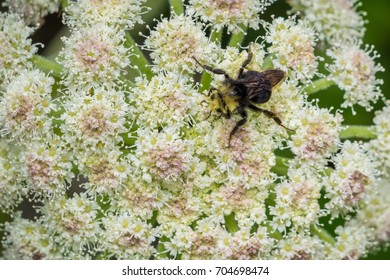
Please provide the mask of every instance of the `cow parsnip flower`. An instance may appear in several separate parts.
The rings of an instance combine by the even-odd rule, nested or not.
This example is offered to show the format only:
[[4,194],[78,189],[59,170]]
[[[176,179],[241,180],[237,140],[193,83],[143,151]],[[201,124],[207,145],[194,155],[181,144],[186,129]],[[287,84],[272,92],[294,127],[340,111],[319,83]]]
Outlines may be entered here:
[[[148,10],[144,0],[81,0],[60,3],[69,33],[55,61],[35,54],[38,49],[29,38],[33,31],[19,16],[9,13],[0,14],[1,72],[0,107],[0,210],[10,215],[11,221],[0,225],[4,232],[2,258],[10,259],[358,259],[390,239],[389,143],[388,102],[374,117],[372,126],[345,125],[343,119],[344,110],[357,105],[369,111],[378,100],[385,99],[380,89],[382,82],[377,76],[383,71],[373,47],[361,47],[365,20],[356,0],[313,1],[291,0],[293,9],[266,22],[261,15],[275,1],[231,0],[207,1],[170,1],[172,14],[168,17],[162,16],[141,35],[141,41],[134,42],[135,24],[143,24],[142,14]],[[330,85],[336,85],[345,92],[343,101],[328,108],[321,101]],[[16,212],[22,202],[36,210],[35,218],[25,218],[25,213]],[[260,90],[260,96],[250,96],[257,104],[242,104],[242,96]],[[263,35],[254,40],[245,34],[259,28]],[[37,20],[49,10],[40,10],[42,14],[31,14],[28,20]],[[262,72],[276,68],[284,72],[284,77],[273,77],[276,71]],[[321,92],[318,101],[309,94]],[[268,101],[265,93],[272,90]]]
[[128,50],[124,45],[124,31],[120,31],[117,27],[112,27],[102,23],[98,23],[92,26],[81,27],[74,31],[70,37],[64,37],[63,40],[66,47],[62,50],[57,61],[63,65],[67,77],[64,82],[70,88],[75,87],[82,88],[88,85],[91,87],[100,87],[98,86],[112,87],[115,82],[117,82],[120,75],[124,68],[130,65]]
[[56,104],[52,100],[51,95],[54,79],[37,69],[29,70],[26,69],[15,75],[11,81],[5,85],[5,89],[0,99],[0,122],[2,134],[6,134],[16,139],[27,136],[33,138],[46,133],[52,128],[52,121],[49,114],[56,108]]
[[90,26],[94,26],[101,23],[110,25],[110,26],[128,29],[132,29],[136,23],[143,23],[142,15],[148,11],[148,8],[144,6],[146,0],[81,0],[76,3],[70,2],[68,7],[66,8],[65,21],[70,27]]
[[288,0],[294,11],[300,11],[304,18],[315,28],[318,33],[319,39],[324,42],[332,45],[335,43],[345,43],[357,40],[362,39],[366,29],[364,26],[366,22],[364,19],[365,12],[357,10],[361,5],[360,0],[332,0],[328,1],[318,0]]
[[37,0],[33,1],[27,0],[7,0],[2,2],[2,6],[8,7],[11,12],[21,14],[26,22],[32,25],[37,24],[44,22],[44,17],[49,14],[53,13],[58,12],[60,4],[60,0]]
[[240,25],[248,25],[252,28],[257,29],[259,28],[260,20],[258,14],[264,12],[267,6],[273,3],[276,0],[263,0],[259,1],[253,0],[208,0],[204,1],[196,0],[190,0],[188,9],[188,13],[200,17],[202,21],[208,23],[214,27],[216,31],[220,31],[222,28],[227,27],[229,33],[237,33],[243,30]]
[[210,42],[205,33],[201,24],[194,22],[191,17],[182,15],[173,15],[170,19],[164,18],[158,23],[154,30],[151,30],[150,35],[145,39],[145,43],[144,49],[151,51],[151,57],[154,63],[152,68],[155,72],[162,70],[169,71],[194,73],[196,69],[200,69],[193,57],[205,62],[212,63],[217,56],[213,50],[217,47],[214,43]]
[[380,87],[383,83],[383,80],[376,77],[378,72],[383,72],[384,68],[373,60],[379,58],[379,54],[373,49],[373,46],[366,45],[364,49],[360,48],[361,43],[337,45],[333,48],[327,50],[327,55],[332,58],[334,62],[326,65],[330,74],[329,78],[337,84],[340,89],[344,90],[344,103],[340,106],[345,107],[353,107],[356,103],[369,111],[373,108],[372,102],[373,104],[382,96]]
[[[272,23],[266,26],[267,31],[266,40],[270,45],[268,49],[268,52],[276,56],[272,60],[274,67],[281,69],[289,73],[289,75],[295,75],[297,79],[303,82],[307,82],[313,78],[317,73],[318,61],[320,58],[315,55],[314,52],[317,39],[314,30],[308,26],[308,23],[302,20],[297,21],[293,18],[289,19],[284,19],[280,17],[274,19]],[[293,71],[289,71],[290,68]]]
[[12,13],[0,13],[0,42],[2,50],[0,54],[0,80],[2,81],[9,77],[11,78],[22,70],[27,68],[32,65],[30,60],[37,51],[37,45],[32,43],[30,36],[34,31],[35,29],[26,25],[20,15]]

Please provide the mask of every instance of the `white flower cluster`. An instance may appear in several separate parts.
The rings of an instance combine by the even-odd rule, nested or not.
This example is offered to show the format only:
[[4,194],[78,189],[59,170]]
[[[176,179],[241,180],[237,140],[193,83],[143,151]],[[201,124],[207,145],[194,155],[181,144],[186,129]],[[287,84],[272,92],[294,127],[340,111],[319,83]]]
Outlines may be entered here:
[[0,13],[0,43],[1,47],[0,60],[0,81],[5,80],[8,76],[11,77],[16,73],[25,68],[31,66],[30,60],[37,51],[37,46],[32,44],[32,40],[28,37],[34,32],[34,28],[27,26],[19,15],[11,13]]
[[[371,48],[361,49],[362,13],[356,12],[356,0],[313,1],[289,1],[295,11],[304,11],[284,18],[273,16],[269,24],[259,17],[274,0],[252,0],[186,1],[181,13],[163,17],[151,28],[142,43],[136,45],[129,32],[138,23],[143,23],[142,14],[147,11],[144,0],[83,0],[70,2],[64,10],[64,21],[70,32],[55,62],[35,56],[36,48],[28,38],[32,31],[13,13],[0,15],[0,42],[4,47],[0,59],[0,210],[10,215],[11,221],[4,223],[4,232],[2,257],[8,259],[353,259],[362,257],[377,245],[390,239],[389,204],[390,145],[389,104],[375,116],[373,128],[364,130],[360,125],[350,129],[363,129],[363,142],[344,136],[351,130],[343,124],[343,108],[358,105],[370,110],[375,102],[383,97],[379,87],[382,81],[375,76],[384,69],[373,60],[380,56]],[[321,100],[313,100],[308,93],[325,88],[336,83],[344,92],[344,103],[335,105],[339,109],[322,107]],[[264,28],[263,42],[242,42],[248,28]],[[15,210],[22,202],[36,210],[33,219]],[[329,44],[328,52],[319,50]],[[38,12],[42,16],[51,9]],[[338,228],[331,224],[337,219]]]
[[42,19],[47,15],[53,13],[58,12],[60,4],[60,0],[36,0],[32,1],[28,0],[5,0],[1,5],[8,7],[11,12],[21,14],[26,22],[30,24],[34,24],[41,23]]
[[268,49],[269,53],[274,54],[276,58],[272,60],[275,67],[285,71],[292,70],[290,75],[296,75],[297,79],[303,82],[306,82],[310,80],[316,75],[319,57],[314,54],[314,50],[316,43],[316,35],[313,29],[309,27],[305,21],[299,20],[296,24],[293,19],[284,19],[279,17],[273,20],[273,21],[268,27],[266,41],[272,45]]
[[362,39],[365,32],[365,26],[364,28],[365,21],[363,18],[365,14],[364,12],[358,12],[357,9],[360,5],[358,0],[331,0],[327,1],[319,0],[288,0],[294,11],[302,12],[304,16],[317,31],[320,40],[332,44],[336,42],[344,42],[353,41],[357,39]]
[[259,23],[258,14],[264,11],[266,7],[276,0],[260,0],[262,1],[254,0],[190,0],[190,5],[188,8],[188,13],[197,16],[204,22],[208,23],[214,27],[216,31],[219,31],[226,26],[228,28],[228,32],[237,33],[243,30],[243,26],[249,25],[251,28],[258,29],[259,27]]
[[341,46],[339,45],[327,51],[328,56],[334,60],[333,64],[327,65],[329,73],[330,73],[329,78],[337,84],[339,88],[345,91],[344,98],[345,100],[341,107],[351,107],[356,104],[357,104],[363,107],[367,110],[372,110],[373,107],[371,103],[376,101],[382,96],[380,87],[383,83],[383,80],[376,78],[377,72],[384,72],[382,65],[374,63],[374,59],[379,58],[379,54],[373,50],[373,47],[366,46],[366,49],[361,49],[359,44],[345,44]]

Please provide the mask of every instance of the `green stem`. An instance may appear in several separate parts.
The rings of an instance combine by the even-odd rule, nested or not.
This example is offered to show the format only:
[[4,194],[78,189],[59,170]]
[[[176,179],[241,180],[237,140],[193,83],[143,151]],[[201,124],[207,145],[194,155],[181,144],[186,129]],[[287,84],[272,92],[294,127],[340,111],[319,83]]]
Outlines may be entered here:
[[169,0],[170,6],[171,6],[171,10],[172,10],[178,15],[182,14],[184,12],[184,8],[183,4],[181,0]]
[[340,132],[340,138],[343,139],[354,138],[365,139],[369,140],[370,139],[374,139],[376,138],[376,134],[374,133],[373,128],[372,126],[356,125],[349,125],[345,127],[345,129]]
[[326,78],[322,78],[315,81],[304,88],[304,92],[308,94],[312,94],[322,90],[324,90],[328,88],[333,85],[334,85],[334,82]]
[[310,228],[310,230],[312,234],[317,236],[318,237],[322,240],[332,245],[335,245],[336,242],[334,238],[324,229],[317,226],[311,225]]
[[53,61],[39,55],[35,55],[32,57],[32,61],[35,66],[44,72],[53,76],[59,79],[62,77],[62,66],[59,64]]
[[247,32],[248,26],[246,25],[240,25],[242,32],[237,33],[232,35],[229,41],[228,46],[235,47],[239,47],[242,43],[246,34],[246,30]]
[[132,62],[134,63],[143,74],[145,74],[149,81],[153,77],[153,73],[150,67],[148,67],[149,62],[148,61],[139,47],[131,36],[127,31],[126,33],[126,37],[125,46],[128,48],[132,48],[132,51],[134,55],[131,57]]

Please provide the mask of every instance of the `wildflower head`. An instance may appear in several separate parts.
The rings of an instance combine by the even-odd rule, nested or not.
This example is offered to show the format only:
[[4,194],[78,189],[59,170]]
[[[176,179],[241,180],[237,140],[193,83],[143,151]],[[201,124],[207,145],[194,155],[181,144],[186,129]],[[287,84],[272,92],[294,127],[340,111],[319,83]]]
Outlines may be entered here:
[[129,66],[130,61],[128,51],[123,45],[124,37],[124,32],[101,23],[93,26],[81,28],[73,31],[70,37],[63,37],[65,48],[61,51],[58,62],[63,65],[67,76],[66,83],[71,89],[73,87],[80,88],[87,86],[96,88],[100,86],[111,87],[118,79],[125,67]]
[[137,121],[138,125],[142,127],[147,126],[151,128],[156,128],[160,126],[181,126],[186,125],[196,110],[196,106],[199,102],[199,93],[183,78],[174,74],[160,72],[149,81],[145,78],[136,78],[136,86],[133,90],[134,96],[134,110],[132,110],[133,116]]
[[52,139],[47,139],[47,142],[37,141],[28,145],[27,146],[24,155],[24,162],[25,164],[23,169],[28,183],[28,190],[33,197],[40,198],[52,198],[61,194],[64,194],[66,189],[66,184],[70,182],[73,177],[73,173],[70,171],[72,166],[69,155],[66,151],[63,143],[60,138],[56,136],[52,136]]
[[155,248],[151,245],[156,237],[156,233],[152,226],[145,221],[135,216],[125,212],[126,213],[119,213],[115,214],[111,213],[101,220],[105,230],[100,233],[100,240],[102,241],[99,249],[103,251],[108,257],[112,256],[121,259],[145,259],[152,255],[155,251]]
[[337,46],[332,49],[327,50],[327,55],[331,57],[334,61],[333,64],[328,64],[327,66],[330,74],[329,78],[338,85],[339,88],[345,91],[344,96],[344,102],[341,107],[351,107],[357,104],[363,107],[367,110],[372,110],[372,103],[375,103],[381,96],[381,91],[380,86],[383,82],[383,80],[376,78],[377,73],[385,71],[380,64],[375,63],[374,60],[380,56],[374,51],[372,46],[368,46],[364,49],[360,48],[359,44],[345,44]]
[[9,134],[17,139],[24,136],[35,136],[46,133],[52,126],[49,114],[55,107],[51,100],[51,93],[54,80],[52,77],[46,75],[38,69],[34,70],[25,70],[15,77],[6,85],[4,94],[0,100],[0,124],[4,133]]
[[120,158],[120,152],[116,150],[107,150],[107,148],[103,148],[92,152],[87,152],[76,159],[81,172],[88,180],[84,185],[88,193],[93,194],[112,194],[119,192],[131,171],[130,165],[127,161]]
[[254,29],[258,29],[260,21],[259,17],[259,13],[262,13],[266,8],[268,6],[274,2],[274,0],[264,0],[260,1],[252,0],[219,0],[215,1],[209,0],[204,1],[198,0],[190,0],[190,5],[188,11],[188,13],[200,18],[203,21],[213,26],[218,32],[225,27],[227,27],[229,33],[239,33],[244,28],[240,25],[247,25]]
[[[318,59],[314,53],[314,49],[316,42],[316,35],[314,31],[305,21],[301,20],[296,21],[295,18],[286,19],[280,18],[275,18],[271,24],[267,26],[267,30],[266,41],[271,44],[268,49],[269,53],[275,55],[275,58],[272,60],[274,67],[284,70],[297,79],[303,82],[309,81],[317,73]],[[291,69],[293,71],[287,71]]]
[[125,102],[123,92],[112,90],[106,90],[102,88],[98,88],[93,91],[81,90],[70,90],[69,97],[64,104],[66,111],[61,117],[64,121],[64,125],[61,128],[66,136],[66,140],[74,146],[76,144],[83,148],[90,146],[96,146],[101,144],[117,143],[121,141],[120,133],[123,133],[127,131],[125,127],[126,118],[125,117],[129,109],[129,105]]
[[92,26],[103,23],[116,27],[130,29],[134,28],[134,25],[138,23],[143,23],[141,16],[149,10],[143,5],[147,0],[83,0],[76,3],[70,2],[69,6],[66,9],[67,14],[65,16],[65,20],[68,25],[72,27],[87,26]]
[[305,18],[316,30],[321,41],[332,45],[335,43],[339,43],[343,44],[358,39],[362,39],[365,32],[365,27],[364,12],[357,11],[359,4],[359,0],[334,0],[328,1],[314,0],[290,0],[288,1],[295,11],[301,11]]
[[314,165],[319,164],[323,164],[327,157],[337,150],[338,134],[341,129],[341,124],[342,116],[337,113],[334,115],[330,113],[327,109],[320,109],[309,105],[305,108],[302,108],[300,111],[296,112],[296,133],[291,138],[289,142],[291,149],[298,159]]
[[178,134],[171,130],[158,132],[156,131],[148,131],[146,130],[139,133],[137,143],[137,152],[138,158],[143,169],[153,177],[158,180],[169,181],[176,181],[190,169],[192,156],[191,154],[190,143],[182,140]]
[[293,228],[300,229],[308,229],[310,225],[317,223],[320,212],[320,206],[318,202],[321,188],[319,183],[314,174],[310,174],[310,171],[304,168],[289,171],[289,180],[284,181],[275,187],[276,196],[275,205],[270,207],[270,213],[275,216],[271,224],[280,231],[285,231],[291,224]]
[[214,49],[217,47],[212,43],[210,43],[201,25],[196,23],[188,16],[181,15],[179,16],[174,16],[169,19],[163,18],[157,25],[155,29],[151,31],[149,36],[145,39],[145,49],[152,50],[151,57],[154,63],[153,70],[156,72],[162,70],[180,72],[194,73],[196,69],[200,69],[193,57],[195,57],[200,61],[210,63],[214,61],[215,56]]
[[335,169],[329,177],[326,183],[327,192],[327,196],[330,200],[327,205],[327,207],[332,213],[334,216],[340,213],[348,213],[358,206],[359,203],[366,197],[368,193],[372,191],[376,181],[375,176],[377,175],[376,168],[376,164],[373,159],[371,154],[367,151],[367,147],[359,143],[353,143],[349,141],[346,141],[343,146],[341,152],[333,157],[333,161]]
[[52,200],[50,204],[46,204],[41,210],[42,215],[42,222],[47,225],[49,234],[53,237],[54,241],[61,246],[61,253],[66,256],[69,252],[77,252],[81,255],[85,252],[86,255],[93,254],[93,250],[82,251],[89,247],[92,249],[92,245],[96,240],[99,228],[99,224],[97,220],[97,213],[99,206],[96,201],[89,198],[84,194],[75,194],[72,198],[62,197]]
[[19,15],[11,13],[0,13],[0,43],[2,47],[2,50],[0,54],[0,81],[9,76],[11,77],[26,67],[32,66],[30,60],[37,51],[38,50],[36,45],[32,45],[32,41],[29,37],[35,29],[27,26]]
[[59,0],[46,0],[36,1],[14,0],[7,0],[2,3],[3,6],[7,6],[10,11],[14,13],[17,13],[22,15],[26,23],[33,25],[42,22],[44,17],[49,14],[53,13],[58,12],[59,8],[60,2]]
[[22,218],[19,211],[15,216],[13,221],[5,224],[5,229],[8,234],[5,236],[3,244],[5,248],[3,256],[5,259],[22,260],[20,259],[29,260],[52,259],[59,259],[61,256],[54,243],[46,225],[40,220],[35,220],[35,221]]

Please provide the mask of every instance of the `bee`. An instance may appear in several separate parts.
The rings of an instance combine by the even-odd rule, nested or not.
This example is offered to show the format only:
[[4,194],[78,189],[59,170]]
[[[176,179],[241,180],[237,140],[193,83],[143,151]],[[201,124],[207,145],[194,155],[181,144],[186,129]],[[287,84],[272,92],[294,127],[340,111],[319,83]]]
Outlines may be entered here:
[[254,54],[249,50],[247,58],[240,67],[237,79],[231,78],[224,70],[212,67],[202,64],[194,57],[192,58],[204,69],[218,75],[224,75],[225,79],[219,89],[211,87],[208,94],[210,98],[209,104],[211,111],[219,113],[224,117],[228,119],[235,114],[241,115],[242,119],[238,121],[230,133],[228,144],[230,148],[230,142],[232,137],[242,125],[246,124],[248,115],[247,109],[262,113],[266,116],[273,119],[277,124],[288,130],[291,130],[284,126],[278,116],[274,113],[268,110],[257,107],[256,104],[263,104],[269,101],[272,93],[272,89],[284,79],[285,75],[284,71],[277,69],[271,69],[260,72],[249,70],[245,71],[245,67],[249,64]]

